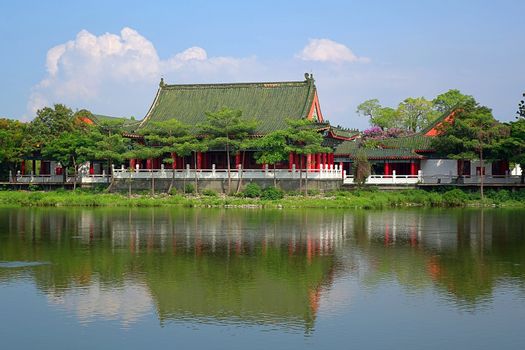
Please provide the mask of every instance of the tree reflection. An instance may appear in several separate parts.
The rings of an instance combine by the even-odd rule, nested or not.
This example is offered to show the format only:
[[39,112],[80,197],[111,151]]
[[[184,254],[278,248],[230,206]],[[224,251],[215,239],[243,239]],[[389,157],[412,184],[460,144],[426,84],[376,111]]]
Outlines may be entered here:
[[29,276],[54,305],[66,306],[75,312],[80,320],[89,320],[91,316],[118,319],[127,324],[137,320],[152,307],[161,322],[234,322],[275,325],[312,330],[327,291],[341,275],[355,276],[365,288],[379,289],[393,281],[403,286],[407,292],[436,291],[461,307],[474,308],[485,302],[490,302],[495,289],[506,283],[525,290],[525,217],[520,210],[441,210],[356,211],[204,210],[177,209],[63,209],[0,209],[0,261],[46,261],[49,265],[13,269],[0,267],[0,283]]

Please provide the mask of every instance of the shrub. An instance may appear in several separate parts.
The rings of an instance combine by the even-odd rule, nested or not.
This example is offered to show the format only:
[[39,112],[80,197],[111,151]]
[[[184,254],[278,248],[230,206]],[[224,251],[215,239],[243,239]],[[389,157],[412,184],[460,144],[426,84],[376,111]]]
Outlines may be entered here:
[[272,187],[268,188],[267,188],[262,192],[261,199],[270,200],[275,200],[282,199],[284,196],[284,194],[282,190]]
[[249,183],[245,188],[245,189],[243,192],[244,197],[251,198],[256,198],[261,196],[262,195],[262,191],[260,186],[258,184],[254,183]]
[[218,195],[219,194],[215,191],[210,189],[204,189],[201,193],[203,194],[201,195],[212,197],[217,197]]
[[185,193],[188,194],[193,194],[195,192],[195,188],[193,184],[189,183],[190,184],[186,184],[185,189]]
[[469,196],[463,191],[459,189],[452,189],[454,190],[447,191],[443,196],[443,201],[446,206],[460,206],[464,205],[467,201]]
[[316,196],[320,195],[320,190],[316,189],[310,189],[307,191],[308,195],[312,196]]
[[507,201],[511,199],[511,196],[508,190],[502,189],[503,190],[496,191],[492,191],[486,195],[490,198],[496,203],[501,203]]

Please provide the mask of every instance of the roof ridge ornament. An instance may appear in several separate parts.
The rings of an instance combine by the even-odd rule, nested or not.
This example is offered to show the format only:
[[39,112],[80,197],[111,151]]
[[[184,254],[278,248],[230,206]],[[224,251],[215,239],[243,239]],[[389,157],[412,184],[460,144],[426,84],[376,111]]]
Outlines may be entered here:
[[159,87],[163,88],[166,84],[165,83],[163,77],[161,77],[159,85]]
[[305,81],[312,81],[313,83],[314,79],[313,74],[309,73],[305,73],[304,75],[305,79]]

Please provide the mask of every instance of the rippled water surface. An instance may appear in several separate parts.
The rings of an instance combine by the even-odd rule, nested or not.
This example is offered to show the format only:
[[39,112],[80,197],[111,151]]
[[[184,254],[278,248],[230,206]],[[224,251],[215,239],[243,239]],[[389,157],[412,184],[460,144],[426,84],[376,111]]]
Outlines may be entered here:
[[0,209],[0,349],[142,349],[146,348],[213,349],[440,349],[521,349],[525,348],[525,210],[400,210],[396,211],[260,210],[176,209]]

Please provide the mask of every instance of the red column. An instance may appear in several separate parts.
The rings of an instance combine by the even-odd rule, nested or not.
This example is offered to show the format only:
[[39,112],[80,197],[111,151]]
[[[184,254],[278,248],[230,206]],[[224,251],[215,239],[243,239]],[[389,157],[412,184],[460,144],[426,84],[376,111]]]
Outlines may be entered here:
[[152,168],[152,159],[150,158],[149,157],[146,161],[146,169],[151,170]]
[[291,152],[289,154],[289,170],[292,170],[294,162],[294,154],[295,153]]
[[236,169],[238,169],[240,164],[241,164],[241,153],[239,152],[237,152],[235,156],[235,163]]
[[328,164],[333,166],[334,164],[334,155],[333,153],[329,153],[328,156]]
[[416,165],[415,161],[411,161],[410,166],[410,175],[417,175],[416,166]]
[[197,152],[197,169],[202,169],[202,152]]
[[322,158],[320,153],[316,154],[316,168],[320,170],[321,166],[321,158]]
[[384,175],[390,175],[390,166],[389,162],[385,162],[384,171]]
[[94,165],[92,161],[90,162],[89,173],[90,175],[94,175]]
[[324,167],[327,163],[327,153],[323,153],[322,156],[322,163]]
[[136,164],[136,160],[134,159],[130,159],[130,168],[134,169]]

